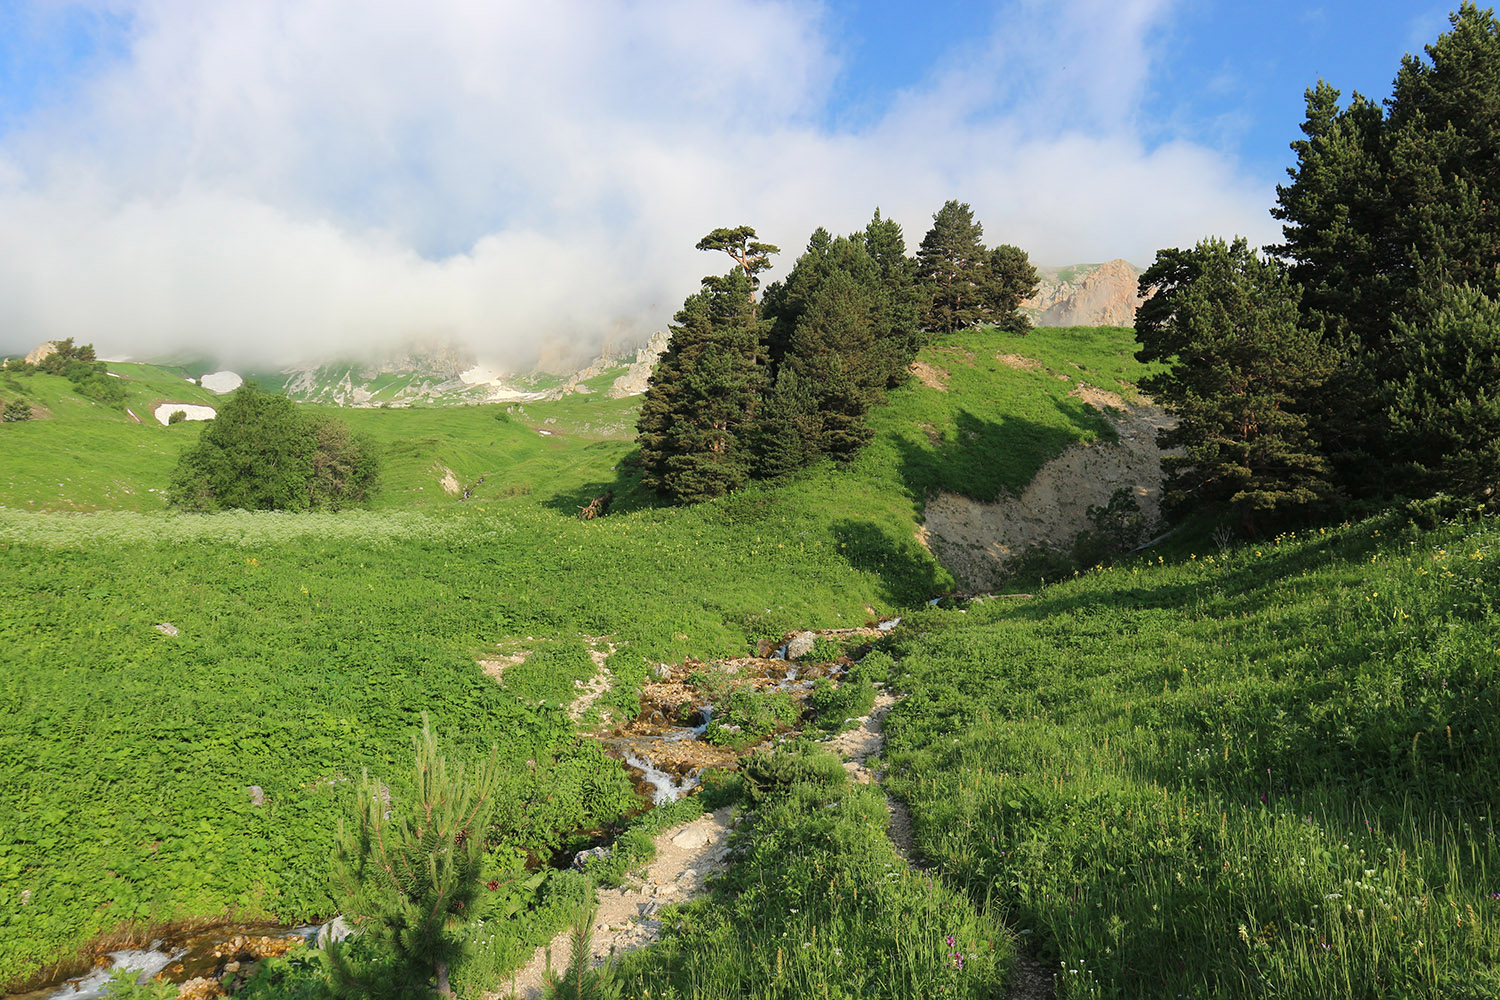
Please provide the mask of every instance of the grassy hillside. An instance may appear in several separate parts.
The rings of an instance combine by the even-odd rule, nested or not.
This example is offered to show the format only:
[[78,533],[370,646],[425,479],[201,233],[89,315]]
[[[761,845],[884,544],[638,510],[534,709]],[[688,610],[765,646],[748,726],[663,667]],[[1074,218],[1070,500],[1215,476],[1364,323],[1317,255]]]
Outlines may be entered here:
[[[923,352],[924,380],[892,393],[870,447],[847,468],[825,467],[692,508],[660,508],[641,492],[628,462],[633,403],[591,395],[525,406],[336,411],[385,449],[388,483],[377,510],[336,515],[165,515],[137,502],[197,429],[136,424],[50,387],[53,418],[0,428],[0,456],[78,465],[69,477],[0,475],[0,806],[0,881],[19,889],[0,898],[0,981],[124,920],[241,910],[292,919],[327,912],[326,867],[341,778],[400,760],[424,710],[460,753],[497,743],[509,765],[506,859],[548,851],[568,829],[612,821],[633,802],[622,777],[549,701],[593,669],[585,652],[608,636],[620,710],[654,663],[744,653],[755,640],[899,612],[906,621],[886,644],[889,685],[905,697],[888,720],[888,789],[910,804],[919,849],[938,881],[906,876],[882,838],[879,796],[852,786],[813,748],[794,749],[788,779],[746,816],[739,865],[712,896],[669,914],[663,946],[631,958],[626,975],[636,994],[690,996],[995,995],[1009,965],[1006,925],[1059,976],[1059,996],[1496,996],[1500,922],[1493,812],[1500,765],[1497,584],[1500,530],[1483,510],[1421,530],[1401,515],[1223,549],[1198,537],[1019,597],[928,609],[953,581],[914,537],[924,495],[941,488],[985,499],[1023,486],[1045,460],[1109,427],[1071,392],[1080,381],[1130,397],[1141,374],[1127,330],[962,334]],[[474,662],[497,648],[545,648],[549,674],[496,685]],[[607,488],[618,495],[614,514],[582,523],[576,507]],[[494,975],[519,953],[515,937],[479,967]],[[460,501],[439,485],[447,470],[471,495]],[[534,921],[557,920],[563,906],[543,900]],[[263,787],[269,805],[251,806],[247,786]]]
[[1500,526],[1473,513],[1435,530],[1418,530],[1400,515],[1223,550],[1210,547],[1093,571],[1033,598],[919,615],[897,650],[904,700],[888,723],[894,789],[911,803],[920,849],[943,874],[1025,930],[1060,974],[1061,996],[1495,996],[1500,988],[1492,958],[1500,952],[1500,849],[1493,814],[1500,768],[1500,615],[1496,611]]
[[[641,492],[625,462],[635,402],[582,394],[544,405],[336,410],[384,448],[387,489],[376,511],[332,515],[174,515],[156,512],[177,452],[195,439],[199,426],[136,423],[123,413],[69,398],[62,380],[31,379],[50,416],[0,429],[0,603],[9,610],[0,631],[0,879],[31,894],[0,899],[0,982],[121,921],[241,909],[296,920],[327,911],[326,862],[337,807],[332,780],[398,760],[422,711],[465,749],[498,741],[510,762],[542,761],[542,771],[513,767],[513,795],[567,800],[570,810],[539,810],[505,837],[514,848],[544,852],[563,830],[601,822],[625,808],[622,773],[572,738],[555,705],[537,705],[534,692],[499,689],[474,662],[500,644],[562,643],[558,669],[589,671],[584,643],[611,636],[618,705],[627,708],[650,663],[729,654],[798,627],[852,625],[920,603],[952,582],[913,536],[922,494],[954,468],[956,485],[985,492],[1024,482],[1042,459],[1102,427],[1056,377],[994,363],[995,354],[1042,343],[978,332],[956,339],[932,355],[951,372],[948,392],[916,386],[894,392],[874,445],[850,469],[820,468],[785,485],[763,485],[694,509],[656,508]],[[179,402],[200,401],[174,373],[135,369],[131,406],[183,389]],[[1077,334],[1105,363],[1122,364],[1119,331]],[[581,523],[577,506],[610,487],[620,496],[616,514]],[[472,495],[462,502],[439,485],[448,470]],[[260,785],[272,804],[252,808],[245,788]]]

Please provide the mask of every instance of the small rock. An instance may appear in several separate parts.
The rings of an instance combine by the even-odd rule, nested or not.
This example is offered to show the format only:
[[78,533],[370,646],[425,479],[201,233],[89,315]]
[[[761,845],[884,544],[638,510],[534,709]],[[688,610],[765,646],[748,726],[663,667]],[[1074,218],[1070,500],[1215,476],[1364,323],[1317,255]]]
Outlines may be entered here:
[[573,869],[583,870],[590,861],[595,858],[606,859],[612,855],[612,849],[606,845],[581,851],[575,856],[572,863]]
[[329,944],[344,940],[351,936],[354,932],[343,916],[339,915],[319,928],[316,936],[315,943],[318,948],[326,948]]
[[666,679],[671,675],[672,669],[668,664],[660,663],[652,670],[657,679]]
[[785,655],[787,659],[797,659],[810,652],[817,637],[812,631],[804,631],[794,634],[787,643]]
[[645,902],[637,905],[640,917],[645,917],[650,916],[656,912],[659,904],[652,902]]
[[689,868],[683,870],[678,877],[678,881],[691,881],[696,878],[698,874],[696,870]]
[[155,625],[155,630],[162,634],[175,637],[179,634],[179,629],[173,624],[164,622]]
[[21,905],[28,905],[32,896],[32,890],[26,889],[21,892],[19,899]]
[[703,826],[689,826],[674,836],[672,840],[673,845],[680,848],[690,850],[699,848],[708,843],[711,838],[709,833]]
[[253,806],[258,807],[264,806],[267,800],[266,794],[260,786],[253,785],[246,788]]
[[770,658],[777,648],[777,644],[772,640],[766,639],[761,639],[756,646],[756,656],[763,659]]

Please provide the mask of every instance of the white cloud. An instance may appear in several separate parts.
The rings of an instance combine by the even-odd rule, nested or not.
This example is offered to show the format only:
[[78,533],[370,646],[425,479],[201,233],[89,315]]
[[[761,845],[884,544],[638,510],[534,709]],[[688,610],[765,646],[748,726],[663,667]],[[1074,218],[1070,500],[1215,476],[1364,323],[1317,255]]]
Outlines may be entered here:
[[1016,242],[1043,263],[1125,256],[1145,264],[1158,246],[1187,244],[1210,232],[1270,239],[1269,194],[1209,150],[1182,143],[1147,150],[1134,122],[1151,67],[1150,38],[1168,11],[1164,0],[1021,0],[998,8],[991,34],[956,50],[927,84],[903,94],[884,118],[855,133],[832,133],[819,124],[838,67],[818,9],[807,4],[692,0],[648,4],[579,0],[534,4],[441,0],[421,5],[329,0],[269,0],[254,4],[192,0],[135,0],[128,57],[0,141],[0,351],[22,350],[45,338],[75,336],[110,354],[186,347],[259,363],[350,349],[411,335],[454,335],[489,360],[522,365],[550,341],[591,349],[606,338],[637,339],[664,325],[699,276],[724,267],[690,248],[712,226],[748,223],[786,250],[782,274],[814,225],[845,232],[863,224],[876,204],[904,225],[913,249],[945,198],[970,201],[992,242]]

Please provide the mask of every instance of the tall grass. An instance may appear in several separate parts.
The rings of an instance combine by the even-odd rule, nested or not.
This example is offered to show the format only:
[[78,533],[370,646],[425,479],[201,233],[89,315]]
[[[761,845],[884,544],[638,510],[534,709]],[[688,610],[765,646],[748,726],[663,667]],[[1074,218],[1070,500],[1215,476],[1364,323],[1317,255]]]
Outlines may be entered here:
[[1093,570],[1023,603],[1009,602],[919,616],[901,661],[910,694],[888,723],[899,792],[911,801],[920,846],[950,880],[1003,905],[1060,970],[1063,996],[1492,996],[1500,989],[1492,959],[1500,952],[1500,853],[1493,817],[1500,766],[1496,578],[1500,531],[1489,519],[1469,519],[1425,533],[1392,516],[1342,528],[1284,537],[1225,551],[1188,552]]
[[884,796],[875,788],[850,784],[839,762],[824,751],[786,748],[777,752],[789,760],[780,772],[788,782],[761,800],[737,838],[739,856],[708,899],[665,910],[662,943],[627,957],[623,965],[624,995],[633,998],[829,998],[990,997],[998,994],[1007,974],[1013,952],[1002,927],[982,917],[972,904],[939,881],[908,868],[885,836],[887,817]]

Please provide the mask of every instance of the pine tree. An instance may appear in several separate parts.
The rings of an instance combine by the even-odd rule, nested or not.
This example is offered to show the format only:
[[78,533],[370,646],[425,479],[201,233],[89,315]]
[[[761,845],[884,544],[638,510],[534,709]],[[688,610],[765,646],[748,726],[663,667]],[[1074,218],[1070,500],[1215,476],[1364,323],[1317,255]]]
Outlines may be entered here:
[[884,357],[876,351],[875,302],[869,287],[844,268],[832,272],[819,288],[794,330],[784,368],[795,374],[802,391],[809,395],[818,424],[814,439],[807,442],[809,453],[848,461],[873,434],[863,420],[889,377]]
[[761,350],[761,322],[750,299],[750,276],[740,269],[720,278],[706,278],[700,291],[689,297],[676,315],[668,346],[651,376],[637,423],[644,484],[676,502],[689,503],[724,495],[745,482],[750,472],[750,453],[744,440],[765,380],[765,370],[756,363]]
[[1481,11],[1470,1],[1450,16],[1451,29],[1426,48],[1427,60],[1405,56],[1388,105],[1385,146],[1389,150],[1395,245],[1401,249],[1405,297],[1397,304],[1405,319],[1435,301],[1431,296],[1441,285],[1467,285],[1492,298],[1500,293],[1500,130],[1500,23],[1491,10]]
[[1031,320],[1019,310],[1021,302],[1035,294],[1038,287],[1037,273],[1026,252],[1012,245],[999,245],[991,251],[986,262],[984,317],[986,321],[1008,332],[1023,334],[1031,329]]
[[1500,302],[1468,286],[1446,287],[1420,310],[1421,321],[1398,320],[1393,344],[1394,368],[1405,373],[1384,397],[1390,406],[1392,454],[1399,457],[1392,471],[1406,492],[1424,497],[1440,492],[1471,498],[1489,499],[1500,485]]
[[1232,245],[1213,238],[1190,250],[1163,250],[1140,280],[1142,289],[1155,288],[1157,293],[1138,309],[1136,325],[1140,362],[1165,364],[1167,369],[1142,381],[1143,386],[1172,411],[1179,423],[1159,436],[1163,448],[1182,447],[1183,454],[1163,459],[1165,507],[1172,513],[1221,507],[1235,512],[1247,534],[1257,532],[1267,521],[1308,510],[1332,497],[1328,466],[1311,434],[1307,403],[1333,370],[1333,357],[1317,335],[1299,324],[1298,294],[1280,263],[1259,257],[1239,238]]
[[893,388],[907,379],[910,365],[928,339],[921,322],[927,299],[918,279],[917,261],[907,256],[902,228],[894,220],[883,219],[878,208],[864,232],[863,246],[877,269],[881,300],[876,335],[888,374],[886,385]]
[[755,290],[759,287],[759,274],[771,266],[771,257],[780,252],[778,247],[758,241],[755,229],[747,225],[731,228],[717,228],[701,239],[696,245],[697,250],[723,252],[729,255],[741,268],[749,281],[749,298],[753,302]]
[[982,225],[975,220],[969,205],[950,199],[934,216],[933,228],[924,236],[917,253],[918,274],[931,300],[922,323],[926,329],[946,334],[978,323],[984,314],[987,282],[986,268],[990,256],[984,245]]
[[364,775],[351,821],[340,823],[338,847],[334,859],[337,888],[347,916],[359,932],[353,939],[330,946],[335,991],[348,998],[430,995],[451,996],[450,971],[465,949],[460,927],[477,913],[475,904],[481,889],[482,853],[494,804],[498,775],[496,752],[470,776],[461,765],[450,771],[424,713],[422,734],[415,744],[414,784],[410,797],[399,796]]
[[[1500,122],[1500,25],[1493,13],[1466,2],[1450,17],[1451,29],[1426,48],[1427,58],[1405,57],[1385,109],[1356,94],[1349,108],[1339,108],[1339,92],[1324,82],[1308,92],[1304,140],[1293,144],[1298,161],[1289,185],[1279,188],[1275,216],[1283,221],[1286,242],[1276,251],[1291,262],[1291,277],[1304,287],[1303,326],[1322,333],[1341,356],[1338,375],[1322,395],[1316,430],[1344,488],[1355,495],[1387,495],[1397,484],[1436,483],[1431,476],[1397,479],[1386,474],[1386,467],[1428,468],[1434,455],[1409,448],[1444,436],[1442,427],[1417,432],[1416,422],[1437,410],[1400,411],[1420,395],[1389,393],[1382,387],[1406,384],[1414,331],[1455,330],[1466,325],[1434,311],[1457,306],[1446,289],[1463,285],[1492,300],[1500,295]],[[1457,382],[1439,395],[1460,399],[1470,388]]]

